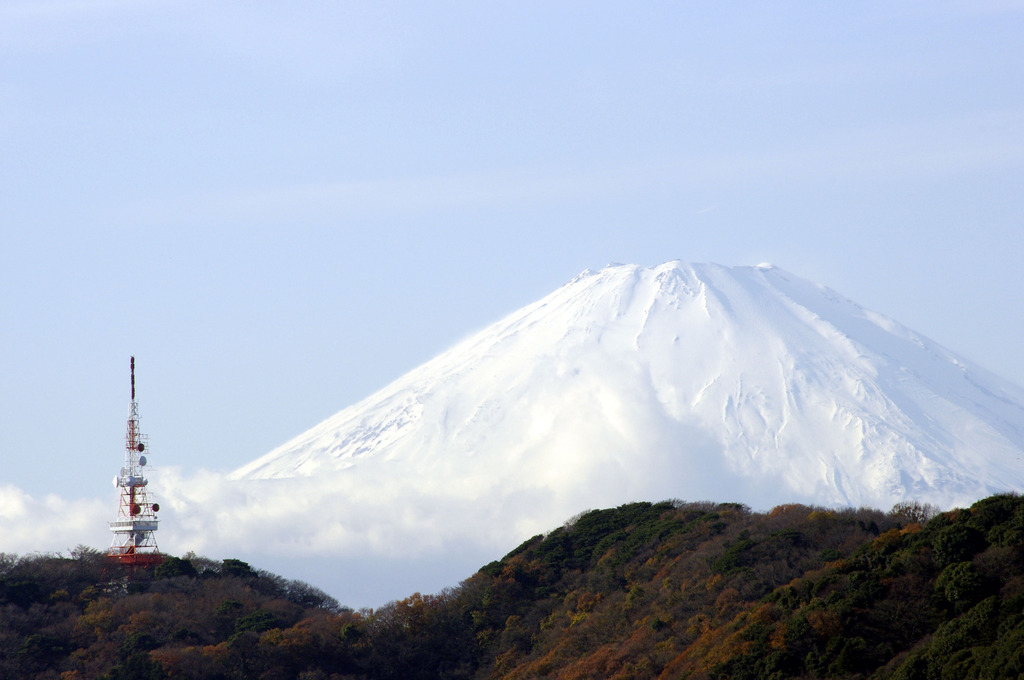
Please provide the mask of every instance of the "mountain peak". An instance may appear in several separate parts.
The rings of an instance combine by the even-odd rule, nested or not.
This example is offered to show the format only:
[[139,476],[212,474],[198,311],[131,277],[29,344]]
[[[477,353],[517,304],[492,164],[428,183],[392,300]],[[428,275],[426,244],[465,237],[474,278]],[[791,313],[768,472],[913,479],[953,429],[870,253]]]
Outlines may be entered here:
[[563,287],[486,328],[375,393],[232,474],[237,480],[347,474],[366,469],[443,484],[455,495],[483,487],[568,511],[641,499],[683,498],[741,501],[760,508],[783,502],[885,507],[911,498],[945,507],[1024,486],[1024,392],[892,320],[864,308],[833,291],[768,264],[740,267],[672,261],[653,267],[617,264],[581,273]]

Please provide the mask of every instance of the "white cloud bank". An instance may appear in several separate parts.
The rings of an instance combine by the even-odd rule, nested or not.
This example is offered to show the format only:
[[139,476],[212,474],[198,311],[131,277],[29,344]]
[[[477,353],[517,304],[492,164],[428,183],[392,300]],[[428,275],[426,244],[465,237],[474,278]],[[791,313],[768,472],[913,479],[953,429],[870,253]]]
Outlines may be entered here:
[[80,544],[105,547],[110,541],[110,534],[105,523],[106,515],[116,511],[116,504],[107,505],[97,499],[70,500],[51,494],[38,498],[30,495],[14,485],[2,485],[0,489],[0,552],[21,553],[44,552],[65,552]]
[[[469,577],[482,565],[499,558],[533,535],[551,530],[582,510],[634,501],[668,499],[684,475],[694,476],[699,471],[681,469],[682,461],[662,437],[661,428],[652,427],[626,459],[611,460],[600,452],[609,446],[600,427],[587,437],[587,416],[564,426],[573,434],[501,459],[483,455],[454,455],[431,462],[369,458],[352,468],[307,477],[261,480],[233,480],[214,472],[189,473],[173,467],[150,468],[150,494],[161,506],[157,541],[162,552],[179,556],[191,551],[214,559],[239,558],[288,578],[306,580],[351,607],[375,607],[416,592],[436,592]],[[0,552],[64,552],[80,543],[103,549],[111,542],[107,524],[116,514],[117,496],[112,488],[109,498],[71,501],[52,496],[36,499],[14,486],[0,487]],[[728,497],[727,490],[709,488],[708,497]]]
[[[162,505],[157,541],[162,552],[179,556],[191,551],[216,559],[235,557],[288,578],[306,580],[352,607],[378,606],[417,591],[436,592],[472,575],[480,566],[505,554],[528,537],[550,529],[582,509],[579,494],[563,493],[561,488],[523,485],[502,491],[494,482],[454,489],[447,482],[396,476],[386,460],[379,465],[364,465],[348,474],[338,472],[326,477],[279,480],[232,481],[217,473],[184,474],[174,469],[154,470],[151,476],[152,497]],[[41,552],[66,553],[79,543],[104,550],[111,542],[107,522],[116,515],[117,498],[69,500],[50,495],[38,499],[11,485],[0,487],[0,552],[23,554]],[[607,491],[615,479],[603,480]]]
[[[471,575],[479,566],[502,555],[521,541],[513,529],[499,525],[498,509],[506,499],[445,500],[442,488],[419,488],[407,481],[389,483],[386,494],[374,493],[367,478],[318,483],[308,479],[252,482],[229,481],[216,472],[187,475],[165,469],[151,475],[152,497],[162,505],[157,540],[162,552],[179,556],[191,551],[214,559],[239,558],[283,576],[308,581],[352,607],[378,606],[417,591],[434,593]],[[13,485],[0,486],[0,553],[63,553],[81,544],[104,550],[111,543],[107,522],[116,516],[117,498],[70,500],[51,495],[36,498]]]

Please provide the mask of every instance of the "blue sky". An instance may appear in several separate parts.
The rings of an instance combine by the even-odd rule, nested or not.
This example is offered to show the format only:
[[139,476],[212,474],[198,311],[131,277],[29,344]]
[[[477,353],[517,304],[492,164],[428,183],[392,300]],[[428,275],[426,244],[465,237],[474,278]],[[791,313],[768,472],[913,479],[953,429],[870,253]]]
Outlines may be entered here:
[[0,482],[34,495],[115,499],[108,482],[121,463],[130,355],[137,356],[140,413],[156,464],[223,471],[240,466],[384,385],[472,332],[555,289],[583,270],[618,261],[651,265],[674,259],[741,265],[767,261],[824,284],[940,342],[1018,384],[1024,384],[1024,296],[1020,263],[1024,242],[1024,2],[707,3],[500,2],[267,2],[79,0],[0,0]]

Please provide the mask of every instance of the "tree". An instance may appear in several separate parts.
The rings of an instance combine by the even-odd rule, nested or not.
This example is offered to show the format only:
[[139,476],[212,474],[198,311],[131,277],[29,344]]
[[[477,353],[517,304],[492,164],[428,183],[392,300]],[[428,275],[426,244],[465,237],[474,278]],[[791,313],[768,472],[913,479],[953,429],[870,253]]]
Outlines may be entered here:
[[905,525],[913,523],[923,524],[939,514],[939,509],[931,504],[914,501],[906,501],[895,504],[889,512],[889,517],[895,520],[899,525]]
[[171,556],[167,556],[161,564],[157,566],[154,572],[155,578],[162,579],[173,578],[179,576],[194,577],[198,575],[197,571],[191,561]]

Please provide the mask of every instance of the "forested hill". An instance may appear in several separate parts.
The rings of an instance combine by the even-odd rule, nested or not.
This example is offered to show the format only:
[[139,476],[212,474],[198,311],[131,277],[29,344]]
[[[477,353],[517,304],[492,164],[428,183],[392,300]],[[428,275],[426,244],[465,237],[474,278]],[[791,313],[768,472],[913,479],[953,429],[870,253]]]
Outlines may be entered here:
[[170,559],[154,572],[127,577],[93,551],[78,548],[71,556],[0,557],[0,678],[302,678],[830,678],[898,678],[904,680],[1024,677],[1024,498],[997,495],[964,509],[932,516],[927,507],[904,505],[889,511],[824,509],[790,504],[759,514],[737,504],[663,502],[587,512],[545,536],[537,536],[460,584],[437,595],[415,595],[373,611],[351,612],[312,586],[255,570],[239,560]]

